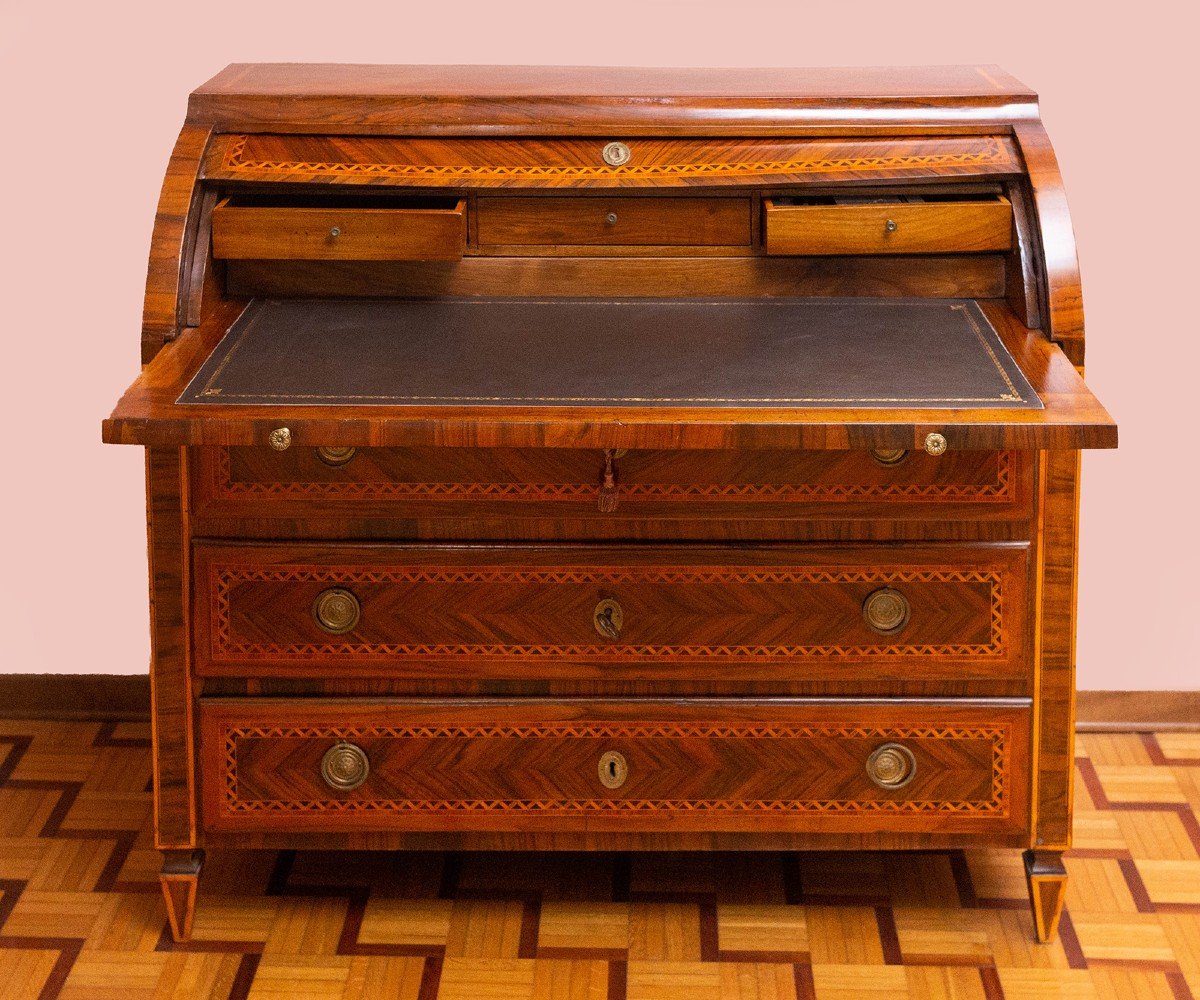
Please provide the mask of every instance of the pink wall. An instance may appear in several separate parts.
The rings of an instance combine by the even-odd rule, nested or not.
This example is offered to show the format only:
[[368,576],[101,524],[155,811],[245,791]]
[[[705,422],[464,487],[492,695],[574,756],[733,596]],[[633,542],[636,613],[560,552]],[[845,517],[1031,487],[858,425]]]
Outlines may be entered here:
[[655,65],[834,65],[998,62],[1040,92],[1071,195],[1088,301],[1089,382],[1121,422],[1122,450],[1086,457],[1079,656],[1081,688],[1199,688],[1200,613],[1192,579],[1199,562],[1195,510],[1198,341],[1194,305],[1176,297],[1193,291],[1200,213],[1191,174],[1196,168],[1194,29],[1175,0],[1150,0],[1113,17],[1097,7],[1018,0],[1004,6],[923,1],[807,6],[794,1],[626,0],[575,6],[563,0],[461,0],[452,4],[262,2],[55,4],[2,0],[0,7],[0,93],[4,93],[0,270],[4,280],[2,425],[8,438],[0,497],[0,672],[143,672],[148,657],[141,449],[101,447],[98,423],[135,372],[142,284],[157,190],[189,90],[229,61],[478,62]]

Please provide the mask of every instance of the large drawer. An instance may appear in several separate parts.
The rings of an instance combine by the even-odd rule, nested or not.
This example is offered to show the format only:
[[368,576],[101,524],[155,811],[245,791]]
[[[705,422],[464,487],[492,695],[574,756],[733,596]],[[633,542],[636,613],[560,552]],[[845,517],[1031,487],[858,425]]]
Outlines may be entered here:
[[[686,451],[638,450],[612,452],[590,449],[371,448],[337,450],[297,447],[280,452],[264,447],[194,449],[194,502],[197,515],[294,520],[342,515],[345,519],[496,518],[516,519],[565,518],[610,521],[621,518],[686,520],[727,519],[995,520],[1027,517],[1031,509],[1032,457],[1024,452],[950,451],[935,457],[922,452],[732,450]],[[611,509],[600,510],[607,460],[612,469]]]
[[746,198],[628,197],[480,197],[476,205],[477,242],[481,245],[557,246],[611,245],[616,246],[749,246],[751,234],[750,200]]
[[1011,703],[953,704],[706,701],[690,704],[659,702],[447,701],[203,700],[200,713],[203,825],[208,831],[419,830],[488,831],[669,831],[982,832],[1022,831],[1028,822],[1029,709]]
[[200,675],[225,676],[627,680],[927,680],[944,681],[958,694],[966,682],[1027,678],[1027,546],[1023,544],[965,544],[838,547],[448,546],[202,543],[194,547],[195,668]]

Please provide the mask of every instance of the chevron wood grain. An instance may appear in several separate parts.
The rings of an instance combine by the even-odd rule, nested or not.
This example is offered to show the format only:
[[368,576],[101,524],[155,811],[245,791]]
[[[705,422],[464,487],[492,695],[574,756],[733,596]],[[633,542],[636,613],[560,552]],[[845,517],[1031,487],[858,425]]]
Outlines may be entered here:
[[292,997],[435,1000],[582,998],[644,1000],[902,998],[913,1000],[1079,997],[1088,1000],[1186,1000],[1200,996],[1200,755],[1194,734],[1094,734],[1079,738],[1077,846],[1065,856],[1070,879],[1056,943],[1036,944],[1029,924],[1021,865],[1009,850],[834,853],[665,854],[280,852],[220,851],[209,861],[189,943],[173,943],[158,883],[159,864],[150,818],[149,726],[133,723],[0,721],[0,999],[9,1000]]

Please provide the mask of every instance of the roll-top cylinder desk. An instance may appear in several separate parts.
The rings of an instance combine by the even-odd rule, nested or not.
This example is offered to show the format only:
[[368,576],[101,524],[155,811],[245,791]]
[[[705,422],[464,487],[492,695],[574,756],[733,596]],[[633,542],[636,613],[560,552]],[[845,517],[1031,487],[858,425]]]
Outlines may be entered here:
[[175,938],[189,936],[204,851],[223,847],[584,850],[1022,848],[1038,938],[1055,934],[1071,834],[1074,614],[1080,449],[1116,446],[1116,426],[1085,385],[1080,285],[1064,192],[1034,94],[998,69],[720,70],[234,65],[194,92],[163,185],[152,241],[138,376],[104,424],[104,440],[146,447],[151,597],[154,800],[164,893]]

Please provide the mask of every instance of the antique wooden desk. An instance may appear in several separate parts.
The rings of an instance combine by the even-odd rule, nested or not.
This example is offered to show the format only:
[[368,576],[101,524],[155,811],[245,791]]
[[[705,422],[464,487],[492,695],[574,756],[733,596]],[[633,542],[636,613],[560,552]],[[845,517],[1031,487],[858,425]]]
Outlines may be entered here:
[[104,425],[105,441],[146,446],[153,652],[154,796],[163,885],[175,937],[188,937],[204,849],[223,847],[587,849],[1023,848],[1038,937],[1054,935],[1071,833],[1074,603],[1079,449],[1116,446],[1116,426],[1081,381],[1084,346],[1079,276],[1060,176],[1031,92],[993,66],[910,70],[677,70],[233,65],[194,93],[166,175],[153,236],[141,347],[144,369]]

